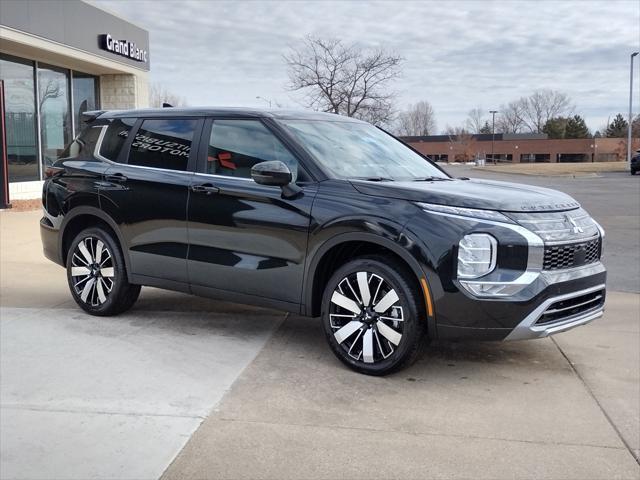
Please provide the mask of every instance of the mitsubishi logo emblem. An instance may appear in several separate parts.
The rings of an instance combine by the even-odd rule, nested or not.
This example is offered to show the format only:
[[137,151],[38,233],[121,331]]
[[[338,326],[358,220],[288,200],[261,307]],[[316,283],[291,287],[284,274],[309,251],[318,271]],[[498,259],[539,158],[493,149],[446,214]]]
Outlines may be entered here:
[[575,221],[575,220],[568,215],[565,215],[565,222],[569,224],[571,229],[574,234],[584,233],[584,231]]

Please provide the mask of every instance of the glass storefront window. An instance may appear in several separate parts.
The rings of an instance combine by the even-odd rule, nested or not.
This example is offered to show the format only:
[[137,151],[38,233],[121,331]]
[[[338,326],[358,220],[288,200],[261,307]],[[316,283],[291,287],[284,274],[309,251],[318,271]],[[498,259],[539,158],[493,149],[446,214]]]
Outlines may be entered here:
[[4,81],[6,130],[9,177],[10,182],[39,180],[39,176],[37,142],[35,98],[34,67],[32,62],[5,55],[0,55],[0,79]]
[[39,104],[40,108],[41,150],[43,164],[45,168],[53,163],[71,140],[72,134],[72,129],[70,112],[69,71],[50,66],[39,64],[37,71]]
[[79,72],[73,71],[73,78],[72,82],[73,92],[73,108],[75,131],[76,135],[80,133],[85,126],[82,122],[82,114],[85,112],[99,109],[98,81],[97,77]]

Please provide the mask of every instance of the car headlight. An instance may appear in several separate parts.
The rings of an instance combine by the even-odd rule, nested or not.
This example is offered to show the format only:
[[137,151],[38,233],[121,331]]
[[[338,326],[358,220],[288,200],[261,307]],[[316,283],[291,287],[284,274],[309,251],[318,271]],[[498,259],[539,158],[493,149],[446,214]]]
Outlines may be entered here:
[[457,272],[458,278],[478,278],[487,274],[494,270],[496,265],[497,247],[497,242],[495,238],[490,235],[482,233],[473,233],[464,236],[459,243]]

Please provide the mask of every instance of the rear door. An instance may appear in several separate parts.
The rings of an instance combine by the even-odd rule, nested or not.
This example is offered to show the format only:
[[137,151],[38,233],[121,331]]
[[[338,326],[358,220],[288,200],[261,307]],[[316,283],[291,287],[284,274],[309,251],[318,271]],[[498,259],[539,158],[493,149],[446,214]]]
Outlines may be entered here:
[[138,281],[154,284],[153,278],[176,283],[173,287],[184,290],[188,289],[188,281],[186,260],[188,244],[187,233],[187,203],[196,157],[192,148],[201,131],[202,118],[140,118],[130,130],[122,129],[111,133],[127,139],[121,153],[106,173],[104,187],[101,191],[101,205],[119,224],[130,257],[131,273],[140,276]]
[[[189,277],[193,293],[210,294],[232,292],[262,297],[298,305],[300,298],[312,204],[317,188],[287,144],[287,140],[259,119],[218,119],[209,119],[203,132],[199,157],[198,173],[194,176],[188,210],[190,243],[188,261]],[[284,198],[279,187],[259,185],[251,179],[250,172],[253,164],[268,160],[280,160],[288,165],[303,190],[298,197],[290,199]]]

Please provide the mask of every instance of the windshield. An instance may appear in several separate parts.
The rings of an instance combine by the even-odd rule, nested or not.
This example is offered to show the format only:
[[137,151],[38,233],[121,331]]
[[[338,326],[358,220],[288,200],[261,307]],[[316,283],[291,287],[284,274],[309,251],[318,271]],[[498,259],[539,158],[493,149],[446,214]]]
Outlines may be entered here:
[[369,124],[352,122],[305,120],[285,120],[281,121],[304,147],[325,167],[339,177],[378,180],[414,180],[449,177],[425,159],[391,136]]

